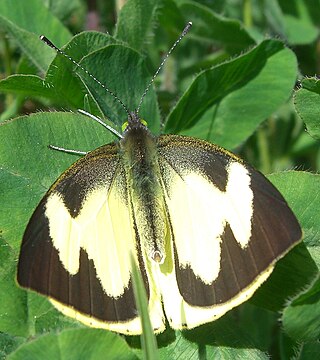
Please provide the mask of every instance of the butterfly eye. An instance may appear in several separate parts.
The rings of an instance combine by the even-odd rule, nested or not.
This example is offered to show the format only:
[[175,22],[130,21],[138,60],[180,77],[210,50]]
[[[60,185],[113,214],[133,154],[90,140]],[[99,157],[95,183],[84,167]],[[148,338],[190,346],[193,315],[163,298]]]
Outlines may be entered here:
[[147,121],[143,120],[145,119],[140,119],[141,123],[147,127],[148,125]]
[[128,121],[125,121],[122,126],[121,128],[123,133],[125,131],[128,125]]

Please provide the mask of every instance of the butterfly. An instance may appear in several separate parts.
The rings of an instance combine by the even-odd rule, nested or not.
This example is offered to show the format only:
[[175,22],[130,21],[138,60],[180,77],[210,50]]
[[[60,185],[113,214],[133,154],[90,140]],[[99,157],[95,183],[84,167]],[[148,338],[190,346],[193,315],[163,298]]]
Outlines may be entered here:
[[214,320],[250,298],[271,273],[277,261],[300,241],[302,234],[298,221],[281,194],[263,175],[232,153],[211,143],[190,137],[169,134],[154,136],[136,111],[128,112],[127,122],[119,141],[102,146],[88,153],[77,161],[58,178],[40,202],[27,225],[21,246],[17,278],[20,285],[46,295],[60,311],[88,325],[131,335],[140,334],[142,330],[133,290],[132,259],[140,270],[147,295],[150,320],[155,333],[164,331],[166,319],[173,329],[189,329]]

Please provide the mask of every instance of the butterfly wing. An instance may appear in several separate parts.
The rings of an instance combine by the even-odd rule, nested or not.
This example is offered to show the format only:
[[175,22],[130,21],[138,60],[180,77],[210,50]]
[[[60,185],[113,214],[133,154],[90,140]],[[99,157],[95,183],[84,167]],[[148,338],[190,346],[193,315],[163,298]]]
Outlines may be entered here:
[[160,296],[150,273],[146,268],[141,249],[134,217],[128,197],[125,172],[121,164],[117,145],[111,144],[97,149],[75,163],[58,179],[39,204],[30,220],[25,232],[21,248],[18,269],[18,281],[21,286],[29,288],[48,296],[52,302],[60,311],[89,325],[129,334],[142,333],[134,298],[131,265],[131,253],[133,254],[141,271],[147,292],[154,328],[160,330],[164,328]]
[[159,162],[171,230],[172,243],[168,259],[160,269],[159,276],[165,311],[172,328],[191,328],[218,318],[229,310],[247,300],[271,273],[277,260],[286,254],[301,238],[301,229],[295,217],[282,196],[264,176],[244,163],[234,155],[209,143],[191,138],[171,135],[165,135],[158,139]]

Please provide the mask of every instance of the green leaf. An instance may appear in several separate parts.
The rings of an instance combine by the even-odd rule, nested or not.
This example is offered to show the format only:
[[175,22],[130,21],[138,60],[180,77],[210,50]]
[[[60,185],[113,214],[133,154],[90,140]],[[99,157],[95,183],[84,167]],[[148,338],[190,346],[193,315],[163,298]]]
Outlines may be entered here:
[[229,19],[215,13],[206,7],[195,2],[188,1],[184,1],[179,4],[179,9],[183,15],[186,21],[193,21],[193,27],[189,37],[195,37],[199,39],[222,44],[232,53],[235,53],[245,49],[254,44],[254,41],[240,22],[234,19]]
[[287,39],[290,44],[298,45],[307,44],[315,41],[319,33],[317,26],[313,24],[312,17],[312,12],[317,11],[315,8],[320,6],[317,4],[312,4],[312,0],[308,5],[308,1],[294,0],[289,2],[285,0],[280,0],[279,2],[283,9],[283,21],[286,35]]
[[[264,67],[255,78],[243,86],[224,97],[211,111],[207,112],[194,128],[189,130],[196,132],[197,137],[201,137],[218,144],[229,149],[233,149],[242,143],[256,130],[259,125],[289,99],[295,81],[297,69],[296,59],[290,50],[284,48],[284,50],[270,57]],[[274,81],[277,81],[279,86],[274,87]],[[230,129],[232,129],[232,136],[230,136]]]
[[[138,53],[131,49],[122,45],[110,45],[85,57],[81,63],[86,69],[94,69],[94,75],[102,84],[106,84],[106,87],[116,94],[119,99],[124,103],[129,112],[135,110],[146,87],[150,80],[150,75],[147,70],[143,59]],[[85,81],[95,100],[111,122],[117,125],[119,129],[127,119],[128,115],[116,100],[112,96],[102,89],[100,84],[94,82],[90,81]],[[159,132],[160,124],[160,119],[156,96],[154,90],[150,89],[142,104],[140,116],[146,120],[150,129],[155,133]],[[104,64],[108,67],[108,71],[105,71]]]
[[288,298],[292,297],[299,293],[306,283],[310,282],[318,274],[318,269],[304,244],[300,244],[293,249],[282,259],[277,262],[274,270],[268,279],[257,291],[251,300],[249,300],[251,303],[264,309],[276,312],[281,310],[286,306]]
[[188,330],[181,332],[176,332],[175,340],[170,342],[164,347],[159,348],[160,359],[189,359],[193,360],[204,359],[212,360],[219,359],[240,359],[244,358],[257,359],[268,359],[267,355],[254,347],[258,346],[251,337],[248,329],[244,330],[240,327],[236,317],[233,311],[211,323],[203,325],[192,330]]
[[176,336],[173,342],[168,343],[164,346],[159,348],[159,356],[161,360],[174,359],[179,359],[179,357],[182,359],[195,360],[199,360],[198,351],[198,345],[195,343],[193,343],[184,338],[181,332],[176,332]]
[[[49,68],[44,83],[48,91],[42,94],[47,95],[52,99],[59,99],[70,108],[83,109],[88,97],[93,108],[99,107],[108,119],[120,130],[128,115],[118,101],[103,88],[105,87],[115,94],[125,105],[132,112],[137,106],[142,95],[151,78],[143,59],[137,52],[123,45],[110,36],[95,32],[84,32],[74,37],[66,47],[65,52],[84,67],[85,71],[81,70],[69,60],[58,54]],[[160,118],[156,96],[152,87],[143,101],[140,114],[148,121],[150,127],[155,133],[159,132]],[[100,116],[102,112],[98,111],[95,115]],[[92,76],[100,81],[95,81]]]
[[6,359],[8,354],[12,352],[22,343],[23,343],[23,339],[18,337],[14,337],[4,333],[0,332],[0,359]]
[[43,79],[37,76],[33,75],[16,74],[8,77],[0,81],[0,91],[3,92],[13,93],[23,95],[30,97],[44,97],[50,99],[54,99],[58,96],[48,87]]
[[71,330],[65,330],[55,334],[47,334],[39,337],[22,345],[7,357],[8,360],[41,360],[46,359],[51,360],[58,360],[101,359],[116,360],[121,359],[126,360],[137,359],[136,355],[132,352],[124,340],[119,336],[113,333],[104,330],[84,329],[75,329]]
[[316,139],[320,140],[320,80],[313,78],[307,78],[302,81],[302,88],[298,90],[295,94],[294,99],[295,108],[300,117],[305,123],[308,131],[311,136]]
[[[84,107],[84,97],[88,95],[88,90],[79,78],[83,76],[86,83],[96,83],[86,72],[95,74],[94,68],[88,68],[84,70],[78,68],[70,59],[65,57],[58,53],[50,65],[46,74],[44,81],[45,86],[52,92],[51,98],[58,97],[61,103],[68,106],[69,108],[78,109]],[[101,49],[110,44],[114,44],[116,41],[108,35],[96,32],[84,32],[73,37],[63,50],[70,57],[76,62],[80,63],[83,58],[89,55],[93,52]],[[110,72],[105,70],[108,66],[112,67],[116,64],[109,64],[105,63],[101,64],[105,74]],[[100,85],[100,91],[103,92],[106,97],[110,97],[105,92]],[[89,97],[92,102],[93,100],[90,95]],[[100,79],[103,83],[104,78]]]
[[147,39],[155,23],[158,4],[159,0],[128,0],[121,9],[116,27],[115,36],[116,39],[124,41],[131,47],[137,50],[141,50]]
[[6,31],[10,33],[21,49],[40,70],[45,71],[52,60],[55,54],[53,50],[41,43],[38,36],[45,34],[60,47],[69,40],[71,36],[70,32],[62,25],[62,23],[50,13],[41,0],[20,1],[18,0],[0,0],[0,26]]
[[[55,58],[49,66],[48,70],[44,79],[37,76],[15,75],[8,77],[0,82],[0,91],[7,92],[13,92],[19,94],[26,94],[26,95],[46,98],[75,109],[83,108],[84,98],[88,91],[80,80],[76,73],[78,73],[85,77],[85,82],[95,82],[85,72],[75,66],[73,62],[57,53]],[[84,32],[71,39],[71,40],[63,50],[75,61],[80,63],[82,58],[95,51],[103,48],[107,45],[112,44],[116,42],[113,38],[108,35],[96,32]],[[102,67],[104,72],[106,67],[115,65],[105,63]],[[100,86],[100,91],[104,92],[104,96],[106,96],[104,91]],[[91,71],[89,68],[85,70]]]
[[0,278],[1,300],[0,330],[1,332],[15,336],[26,336],[28,333],[27,320],[26,322],[27,314],[25,307],[23,306],[26,298],[25,292],[17,287],[14,282],[16,270],[15,253],[10,245],[5,242],[3,238],[0,238]]
[[[283,47],[282,43],[272,40],[267,40],[243,55],[230,61],[200,73],[182,97],[169,116],[166,125],[166,132],[174,132],[178,131],[183,134],[191,135],[212,141],[228,148],[232,148],[238,145],[251,135],[259,124],[289,98],[295,81],[297,67],[295,57],[291,51]],[[203,115],[213,104],[218,104],[212,110]],[[277,88],[273,87],[277,80]],[[232,127],[232,136],[229,135]],[[283,72],[287,75],[282,76]]]
[[320,277],[318,276],[317,280],[306,290],[304,290],[301,294],[291,301],[289,306],[283,312],[282,318],[284,329],[288,334],[289,336],[297,341],[302,342],[317,341],[320,337]]
[[313,342],[303,343],[299,343],[295,350],[295,355],[293,359],[296,360],[314,360],[318,358],[320,351],[320,344],[318,339],[317,341]]

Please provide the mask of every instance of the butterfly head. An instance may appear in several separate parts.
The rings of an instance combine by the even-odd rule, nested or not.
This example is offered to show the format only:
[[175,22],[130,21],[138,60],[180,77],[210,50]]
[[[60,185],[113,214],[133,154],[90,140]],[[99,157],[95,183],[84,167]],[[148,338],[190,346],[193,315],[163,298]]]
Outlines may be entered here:
[[122,125],[123,136],[124,135],[129,131],[135,129],[143,129],[147,128],[147,122],[140,117],[137,111],[133,111],[129,113],[128,112],[128,117],[127,121]]
[[120,145],[123,150],[130,153],[132,152],[136,155],[132,155],[133,158],[140,157],[135,153],[140,153],[142,148],[147,149],[153,153],[153,151],[155,139],[154,137],[148,128],[146,123],[139,115],[137,111],[133,111],[128,114],[128,118],[126,122],[122,125],[122,137],[120,141]]

